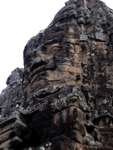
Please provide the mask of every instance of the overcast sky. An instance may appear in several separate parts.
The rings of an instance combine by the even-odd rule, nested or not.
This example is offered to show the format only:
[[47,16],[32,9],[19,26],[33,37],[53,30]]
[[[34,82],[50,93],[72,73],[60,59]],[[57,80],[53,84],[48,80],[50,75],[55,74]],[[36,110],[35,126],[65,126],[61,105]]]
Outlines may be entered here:
[[[40,30],[45,29],[52,20],[54,16],[63,5],[64,7],[64,2],[68,1],[66,0],[0,0],[0,92],[6,86],[5,83],[7,78],[11,72],[12,71],[17,67],[23,67],[23,51],[24,47],[29,39],[33,36],[37,34]],[[109,7],[113,8],[113,0],[103,0]]]

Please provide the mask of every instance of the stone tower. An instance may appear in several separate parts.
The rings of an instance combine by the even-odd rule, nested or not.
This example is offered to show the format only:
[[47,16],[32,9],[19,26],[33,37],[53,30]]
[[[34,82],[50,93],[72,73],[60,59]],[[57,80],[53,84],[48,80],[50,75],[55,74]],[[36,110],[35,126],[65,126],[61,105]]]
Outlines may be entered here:
[[[31,39],[28,42],[24,50],[24,70],[17,70],[20,74],[18,82],[15,85],[16,89],[22,89],[14,92],[14,98],[17,92],[21,99],[17,97],[14,107],[12,104],[10,107],[4,108],[3,98],[4,100],[4,93],[2,96],[1,116],[2,120],[0,125],[1,129],[0,134],[1,137],[8,135],[5,141],[9,143],[4,143],[3,137],[0,142],[2,143],[1,150],[5,147],[9,149],[26,149],[32,149],[61,150],[113,150],[113,69],[113,11],[102,2],[98,0],[69,0],[61,10],[56,15],[53,20],[47,28]],[[12,117],[15,110],[18,112],[17,117]],[[14,126],[10,130],[9,135],[7,132],[7,126],[9,127]],[[8,83],[10,83],[12,78],[8,78]],[[13,85],[9,84],[9,90]],[[8,111],[6,118],[4,115]],[[5,100],[6,105],[8,101],[10,100]],[[10,115],[11,119],[7,119]]]

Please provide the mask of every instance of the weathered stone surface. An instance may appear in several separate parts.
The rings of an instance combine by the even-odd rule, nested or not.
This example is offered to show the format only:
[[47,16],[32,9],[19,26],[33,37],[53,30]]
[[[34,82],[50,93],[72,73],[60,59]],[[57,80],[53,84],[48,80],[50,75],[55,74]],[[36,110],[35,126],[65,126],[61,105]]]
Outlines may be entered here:
[[23,77],[24,71],[25,70],[21,69],[18,68],[14,70],[8,78],[6,84],[7,82],[7,88],[3,90],[0,96],[0,120],[2,120],[9,117],[9,116],[13,115],[14,112],[19,109],[20,106],[21,108],[24,102],[23,84]]
[[[17,110],[20,114],[22,114],[15,118],[17,123],[19,119],[19,125],[16,126],[15,134],[22,141],[20,145],[22,149],[30,147],[49,150],[104,150],[102,149],[112,150],[113,144],[112,145],[113,137],[113,101],[112,103],[113,95],[113,32],[113,11],[107,7],[104,3],[98,0],[69,0],[62,9],[58,12],[53,20],[48,27],[48,28],[41,32],[30,40],[28,42],[24,50],[24,70],[16,69],[8,79],[7,81],[8,87],[2,93],[0,97],[1,109],[1,120],[5,119],[12,115]],[[14,147],[10,142],[10,146],[14,149]],[[8,134],[6,130],[5,134]]]

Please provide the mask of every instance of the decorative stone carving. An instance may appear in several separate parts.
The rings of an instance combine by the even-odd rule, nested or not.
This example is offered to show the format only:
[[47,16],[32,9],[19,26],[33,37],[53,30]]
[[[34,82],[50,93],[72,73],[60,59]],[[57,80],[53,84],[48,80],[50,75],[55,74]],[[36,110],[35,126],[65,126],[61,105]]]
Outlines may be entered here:
[[[0,105],[1,103],[0,116],[1,121],[0,128],[0,149],[15,149],[15,147],[24,150],[33,150],[37,149],[44,150],[92,150],[96,149],[101,150],[111,150],[113,146],[112,144],[113,130],[113,101],[112,103],[113,95],[113,46],[112,42],[113,40],[112,36],[113,22],[113,13],[110,9],[106,7],[104,3],[98,0],[69,0],[63,8],[58,12],[53,20],[48,27],[48,28],[38,34],[29,40],[24,50],[24,69],[16,69],[8,79],[7,81],[8,87],[4,90],[0,96]],[[16,135],[16,142],[12,142],[12,132],[14,139]],[[15,117],[14,112],[19,111],[19,114]],[[7,118],[12,116],[12,119]],[[7,123],[8,125],[8,132],[7,129]],[[6,144],[4,141],[5,138]]]

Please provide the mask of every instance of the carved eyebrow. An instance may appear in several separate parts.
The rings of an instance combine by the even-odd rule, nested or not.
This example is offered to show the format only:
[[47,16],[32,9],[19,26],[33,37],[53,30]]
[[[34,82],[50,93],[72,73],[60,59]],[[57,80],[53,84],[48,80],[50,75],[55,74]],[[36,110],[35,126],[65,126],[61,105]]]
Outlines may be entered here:
[[58,43],[49,45],[48,46],[50,49],[55,48],[61,48],[62,46]]

